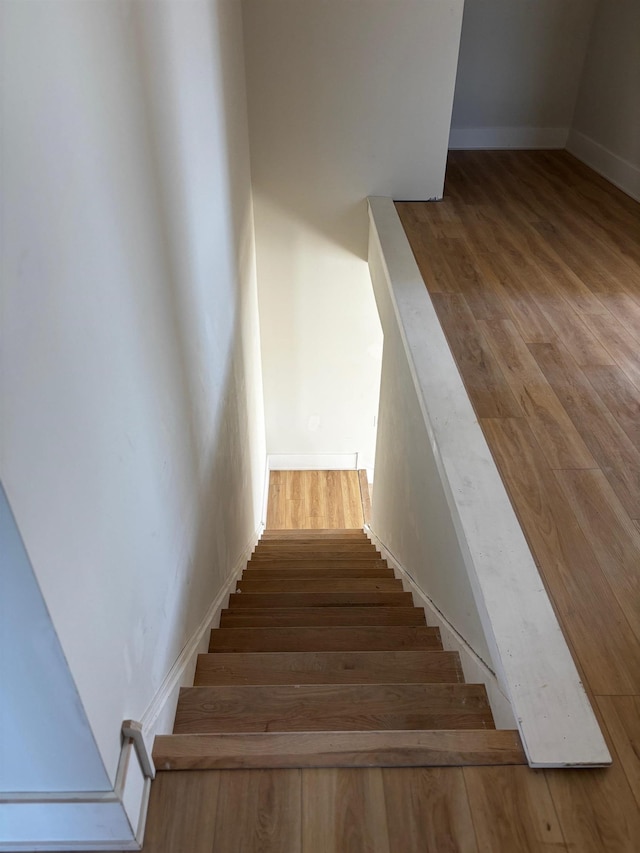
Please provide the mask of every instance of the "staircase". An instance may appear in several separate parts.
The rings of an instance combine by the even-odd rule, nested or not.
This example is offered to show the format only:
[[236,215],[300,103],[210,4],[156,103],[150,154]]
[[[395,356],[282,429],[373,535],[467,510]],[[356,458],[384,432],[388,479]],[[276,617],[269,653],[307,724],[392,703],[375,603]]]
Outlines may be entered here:
[[209,653],[199,656],[193,687],[181,691],[172,735],[155,738],[154,761],[158,770],[326,766],[404,766],[526,763],[517,731],[496,730],[484,685],[465,684],[458,652],[443,651],[439,629],[427,626],[424,614],[361,530],[266,531],[210,637]]

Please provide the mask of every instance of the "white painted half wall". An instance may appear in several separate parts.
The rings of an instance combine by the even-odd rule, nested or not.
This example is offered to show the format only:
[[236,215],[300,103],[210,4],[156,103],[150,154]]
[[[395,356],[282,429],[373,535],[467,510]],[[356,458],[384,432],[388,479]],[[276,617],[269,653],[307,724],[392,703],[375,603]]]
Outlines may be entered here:
[[466,0],[465,5],[450,140],[450,148],[564,148],[572,118],[596,0]]
[[246,547],[253,544],[262,509],[265,463],[258,318],[240,5],[235,0],[147,3],[31,0],[1,3],[2,101],[2,346],[0,459],[6,492],[112,785],[116,776],[122,719],[141,719]]
[[597,8],[571,131],[567,149],[640,202],[640,2],[636,0],[600,0]]
[[441,197],[463,4],[462,0],[322,0],[244,0],[243,8],[259,284],[267,440],[269,454],[356,454],[362,467],[373,466],[381,358],[382,338],[366,262],[368,224],[365,198],[371,193],[403,198]]

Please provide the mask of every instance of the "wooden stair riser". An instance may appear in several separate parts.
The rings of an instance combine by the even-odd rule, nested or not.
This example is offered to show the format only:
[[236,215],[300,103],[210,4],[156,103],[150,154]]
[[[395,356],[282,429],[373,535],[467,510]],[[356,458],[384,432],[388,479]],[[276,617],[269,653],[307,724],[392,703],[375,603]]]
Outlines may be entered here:
[[389,569],[387,562],[382,559],[332,560],[309,558],[301,558],[264,560],[248,561],[247,570],[262,570],[278,568],[303,569],[350,569],[357,570],[370,568],[375,569]]
[[328,568],[324,569],[300,567],[258,568],[253,567],[244,571],[242,579],[247,580],[287,579],[292,578],[308,579],[355,578],[361,577],[368,578],[386,578],[391,579],[395,577],[392,569],[386,568]]
[[327,539],[369,539],[361,528],[351,529],[315,529],[264,529],[260,542],[275,539],[291,540],[310,539],[314,540],[318,539],[322,540]]
[[221,615],[220,628],[211,632],[209,654],[198,656],[194,687],[181,691],[173,736],[156,739],[156,765],[168,769],[406,766],[521,763],[525,760],[517,732],[496,732],[484,685],[465,685],[459,654],[443,651],[438,628],[427,627],[424,614],[361,530],[321,533],[314,531],[266,531]]
[[333,732],[217,734],[211,735],[176,735],[156,737],[153,752],[154,763],[158,770],[200,770],[327,767],[425,767],[526,764],[526,758],[516,730],[474,730]]
[[333,625],[337,626],[388,625],[398,625],[415,626],[426,625],[424,612],[421,608],[345,607],[341,608],[293,608],[247,609],[222,610],[219,627],[294,627]]
[[256,546],[255,551],[282,550],[298,551],[303,550],[309,551],[319,550],[341,550],[349,553],[363,550],[372,551],[376,550],[375,546],[367,539],[357,540],[346,540],[322,538],[312,540],[291,540],[285,541],[279,540],[260,540]]
[[194,682],[196,686],[220,684],[335,684],[434,683],[463,683],[464,679],[458,652],[433,651],[336,652],[236,653],[227,654],[221,653],[199,655]]
[[412,607],[414,603],[411,593],[377,593],[373,592],[343,593],[262,593],[253,594],[246,592],[232,593],[229,597],[229,609],[238,608],[294,607],[345,606],[389,606]]
[[256,594],[267,593],[296,593],[373,592],[403,592],[402,581],[392,578],[346,578],[314,579],[297,578],[283,579],[247,580],[243,578],[237,582],[236,591]]
[[460,684],[455,685],[441,684],[420,685],[412,684],[387,685],[223,686],[186,688],[181,691],[176,714],[174,734],[195,733],[266,731],[343,731],[441,729],[493,729],[494,725],[484,685]]
[[438,628],[393,626],[387,627],[332,627],[264,628],[218,628],[211,632],[209,651],[214,652],[338,651],[374,651],[413,649],[442,649]]
[[355,550],[339,549],[310,549],[306,548],[294,549],[273,548],[266,550],[256,549],[251,556],[251,561],[266,561],[280,559],[301,559],[306,561],[315,559],[332,560],[369,560],[380,559],[380,553],[372,548],[359,548]]

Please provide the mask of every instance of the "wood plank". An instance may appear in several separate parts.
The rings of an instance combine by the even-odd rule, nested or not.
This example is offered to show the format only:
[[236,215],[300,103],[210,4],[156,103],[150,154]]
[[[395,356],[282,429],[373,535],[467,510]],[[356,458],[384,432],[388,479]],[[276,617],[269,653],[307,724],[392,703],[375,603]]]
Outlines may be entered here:
[[224,685],[183,688],[180,692],[174,727],[175,734],[197,733],[263,731],[347,731],[427,729],[495,729],[484,685],[458,684],[331,685]]
[[597,700],[598,706],[604,718],[606,726],[625,772],[626,777],[640,809],[640,696],[598,696]]
[[461,374],[467,391],[478,417],[522,417],[522,412],[481,334],[474,318],[461,295],[455,294],[431,294],[434,305]]
[[267,518],[267,526],[272,529],[278,529],[284,527],[286,523],[286,518],[284,492],[283,486],[279,484],[274,484],[269,486]]
[[292,542],[285,544],[281,542],[260,542],[251,556],[255,559],[273,559],[277,557],[290,558],[304,558],[311,559],[317,557],[327,559],[331,557],[342,559],[353,557],[363,559],[371,559],[379,557],[379,552],[371,543],[343,541],[338,543],[321,541],[312,544]]
[[366,625],[426,625],[424,612],[421,608],[383,607],[320,607],[318,608],[280,608],[223,610],[221,614],[220,627],[284,627],[334,625],[343,626]]
[[[157,736],[155,741],[153,755],[156,767],[164,771],[207,769],[321,767],[404,767],[526,764],[526,759],[516,730],[470,730],[335,732],[313,732],[293,733],[261,732]],[[402,792],[405,786],[395,776],[384,786],[387,803],[393,803],[396,812],[397,784]],[[449,773],[445,773],[440,780],[443,792],[447,791]]]
[[287,551],[297,556],[302,552],[326,552],[338,551],[348,553],[369,552],[378,553],[374,545],[366,538],[344,538],[324,536],[310,539],[302,537],[287,539],[280,537],[276,539],[262,539],[256,547],[255,553],[263,552],[268,553],[275,551]]
[[[366,534],[360,529],[351,529],[347,528],[341,529],[323,528],[319,529],[315,528],[305,528],[294,530],[283,530],[266,528],[263,532],[261,542],[270,539],[280,539],[284,541],[308,538],[312,539],[319,538],[329,538],[337,540],[344,539],[367,539]],[[308,473],[316,473],[320,474],[323,472],[305,472]]]
[[640,810],[634,798],[623,768],[613,752],[613,764],[610,768],[593,770],[566,770],[544,771],[568,849],[588,853],[636,853],[640,836]]
[[541,570],[553,603],[558,611],[564,631],[569,636],[574,653],[593,690],[599,693],[640,693],[640,645],[623,614],[579,525],[545,460],[528,426],[518,419],[491,419],[482,422],[483,430],[491,447],[529,544]]
[[522,287],[521,278],[519,272],[511,267],[507,256],[498,256],[494,254],[490,256],[478,256],[477,261],[485,277],[492,280],[494,289],[499,295],[505,307],[504,313],[508,315],[524,341],[528,343],[533,342],[537,343],[554,341],[557,336],[555,331],[529,292]]
[[340,568],[346,569],[355,568],[361,569],[368,568],[388,568],[387,562],[380,557],[371,559],[367,558],[333,559],[308,558],[304,557],[294,558],[282,558],[251,560],[247,563],[247,570],[257,570],[279,568],[335,569]]
[[222,653],[198,655],[194,686],[213,684],[303,684],[336,683],[354,684],[365,683],[462,683],[464,679],[458,653],[438,650],[425,651],[341,652],[237,653],[226,654]]
[[638,570],[640,563],[640,534],[625,512],[608,482],[600,470],[588,471],[557,471],[556,475],[566,499],[571,507],[619,604],[636,636],[640,641],[640,574]]
[[342,499],[342,503],[344,515],[344,522],[346,527],[362,527],[364,523],[358,476],[357,470],[345,471],[341,477]]
[[219,774],[191,771],[187,773],[179,772],[170,774],[158,773],[152,785],[145,833],[144,848],[145,853],[170,853],[174,851],[188,851],[192,853],[211,853],[211,844],[218,816]]
[[610,414],[585,376],[561,345],[531,344],[529,348],[546,377],[590,451],[615,490],[631,517],[640,517],[640,452],[635,448]]
[[257,628],[221,628],[211,631],[209,652],[238,652],[337,651],[369,651],[442,648],[438,628],[406,626],[381,626],[345,627]]
[[213,844],[208,851],[259,851],[263,853],[280,853],[300,850],[301,840],[301,773],[296,770],[273,770],[249,771],[243,769],[216,774],[219,778],[218,813]]
[[502,320],[479,323],[479,327],[522,410],[551,468],[591,468],[596,466],[594,459],[560,402],[552,390],[527,347],[512,323]]
[[304,496],[306,512],[306,517],[311,518],[326,518],[326,510],[325,481],[322,471],[306,471],[302,473],[304,488]]
[[363,519],[364,524],[369,524],[371,520],[371,504],[369,483],[366,470],[360,469],[358,472],[359,485]]
[[585,375],[609,411],[626,434],[636,450],[640,450],[640,393],[637,388],[620,368],[616,366],[596,366],[583,368]]
[[585,321],[593,333],[612,356],[616,363],[623,371],[640,392],[640,357],[638,353],[640,346],[638,339],[628,332],[612,314],[587,317]]
[[291,567],[252,567],[243,572],[242,580],[259,580],[297,578],[306,579],[353,578],[394,578],[394,573],[392,569],[385,567],[365,567],[321,568],[299,566]]
[[342,499],[342,486],[341,481],[345,472],[333,471],[327,471],[325,474],[325,488],[326,516],[329,527],[343,528],[348,527],[345,521],[345,514]]
[[421,768],[412,770],[386,769],[382,771],[391,851],[423,851],[427,853],[441,853],[446,850],[457,853],[476,853],[478,849],[462,770],[446,770]]
[[544,774],[520,767],[482,768],[470,767],[463,770],[479,850],[494,853],[504,853],[550,851],[582,850],[582,848],[568,848],[565,841]]
[[310,769],[302,771],[303,811],[302,853],[392,853],[389,845],[382,777],[380,769],[353,770]]
[[238,591],[254,594],[271,593],[302,593],[343,592],[403,592],[402,581],[394,578],[384,578],[350,577],[319,579],[307,579],[303,577],[293,577],[295,578],[256,580],[239,580],[236,587]]
[[304,472],[298,471],[287,470],[280,473],[285,484],[286,501],[304,502],[304,489],[303,480]]
[[413,607],[413,599],[411,593],[406,592],[396,593],[354,592],[348,593],[278,593],[268,594],[232,593],[229,597],[229,608],[243,607],[254,608],[276,607],[281,608],[303,607],[370,606],[384,606]]

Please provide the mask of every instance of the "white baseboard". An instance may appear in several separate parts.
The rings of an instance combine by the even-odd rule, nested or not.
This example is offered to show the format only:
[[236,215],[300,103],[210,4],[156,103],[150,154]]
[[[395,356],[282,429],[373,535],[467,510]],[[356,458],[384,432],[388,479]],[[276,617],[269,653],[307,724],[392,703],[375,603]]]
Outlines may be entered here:
[[460,149],[464,150],[477,149],[565,149],[570,129],[563,127],[495,127],[467,128],[451,128],[450,132],[449,149]]
[[357,468],[358,462],[358,453],[339,453],[337,454],[268,454],[268,470],[353,470]]
[[198,654],[206,651],[208,647],[208,637],[210,629],[218,626],[221,611],[227,604],[229,595],[245,567],[264,529],[262,522],[240,555],[219,592],[211,603],[205,615],[188,640],[151,701],[141,718],[144,740],[151,753],[153,740],[157,734],[169,734],[172,729],[180,687],[191,686]]
[[465,680],[469,683],[484,684],[486,689],[497,729],[513,729],[517,727],[511,704],[500,688],[495,674],[448,621],[422,589],[418,585],[409,572],[386,547],[369,526],[365,525],[365,531],[372,542],[394,570],[395,574],[420,602],[425,611],[426,622],[430,627],[439,627],[444,650],[455,651],[459,653]]
[[569,135],[566,147],[569,152],[634,199],[640,202],[640,167],[622,158],[591,138],[572,128]]

